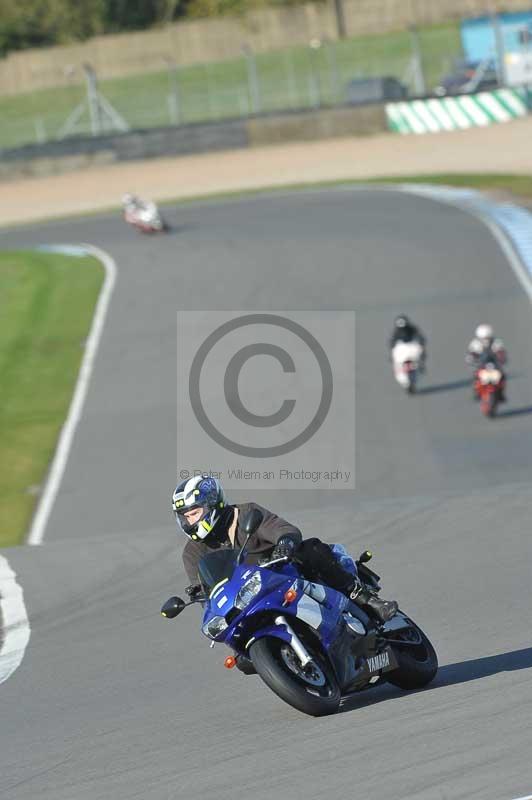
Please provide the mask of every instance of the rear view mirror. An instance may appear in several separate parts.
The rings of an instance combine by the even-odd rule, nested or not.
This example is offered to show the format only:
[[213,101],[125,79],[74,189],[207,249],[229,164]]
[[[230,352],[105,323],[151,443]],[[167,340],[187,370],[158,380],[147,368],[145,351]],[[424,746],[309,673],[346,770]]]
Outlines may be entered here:
[[257,509],[253,509],[248,512],[244,518],[240,527],[242,531],[243,531],[247,538],[255,532],[262,522],[263,518],[262,512]]
[[176,596],[173,596],[168,599],[163,606],[161,610],[161,615],[167,618],[171,619],[176,617],[186,607],[186,603],[180,598]]
[[251,536],[257,529],[260,525],[263,519],[263,513],[257,509],[251,509],[242,520],[241,526],[240,526],[245,536],[245,540],[239,552],[237,559],[237,563],[241,563],[247,542]]

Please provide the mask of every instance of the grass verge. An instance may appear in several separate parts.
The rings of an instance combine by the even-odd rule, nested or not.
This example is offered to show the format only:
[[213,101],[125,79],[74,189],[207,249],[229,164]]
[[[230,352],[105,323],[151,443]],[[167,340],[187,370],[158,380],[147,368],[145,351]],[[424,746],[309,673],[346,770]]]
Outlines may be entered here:
[[93,313],[104,275],[103,266],[94,258],[34,252],[0,252],[0,546],[20,544],[26,532],[70,403]]
[[338,179],[327,181],[291,184],[280,186],[230,191],[185,198],[166,199],[158,203],[161,207],[179,204],[184,205],[228,198],[286,191],[309,190],[339,186],[360,185],[415,183],[433,184],[475,189],[479,191],[498,191],[512,194],[517,203],[520,199],[532,201],[532,175],[488,174],[448,174],[392,176],[358,179]]
[[532,199],[532,175],[492,174],[443,174],[441,175],[423,175],[373,179],[367,183],[423,183],[476,189],[480,191],[498,191],[510,193],[517,198]]

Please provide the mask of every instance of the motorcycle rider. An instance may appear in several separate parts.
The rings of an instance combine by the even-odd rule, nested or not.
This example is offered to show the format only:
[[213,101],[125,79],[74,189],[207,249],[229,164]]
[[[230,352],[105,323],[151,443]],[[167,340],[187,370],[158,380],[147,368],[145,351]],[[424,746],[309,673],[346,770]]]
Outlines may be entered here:
[[122,198],[122,204],[125,212],[128,211],[133,211],[149,213],[153,213],[156,207],[153,201],[149,200],[142,200],[139,196],[129,193],[125,193]]
[[136,195],[129,193],[125,193],[122,197],[122,204],[125,209],[133,209],[142,208],[144,205],[140,199]]
[[343,593],[370,614],[383,622],[392,618],[398,609],[397,602],[382,600],[361,583],[356,573],[345,570],[340,564],[329,545],[316,538],[303,539],[299,529],[267,509],[253,502],[229,505],[221,484],[215,477],[203,474],[183,480],[177,485],[172,498],[172,504],[178,528],[188,539],[182,554],[184,566],[191,584],[185,591],[192,598],[198,596],[202,590],[198,582],[198,565],[201,558],[210,550],[222,547],[242,547],[246,536],[240,528],[240,523],[251,509],[258,509],[262,515],[262,522],[249,539],[245,563],[259,563],[261,558],[267,557],[271,559],[289,557],[301,566],[302,572],[307,579],[321,582]]
[[493,327],[488,324],[479,324],[476,329],[474,336],[468,346],[466,357],[466,362],[474,366],[478,363],[483,353],[490,350],[494,355],[500,365],[505,364],[507,359],[506,350],[503,341],[499,338],[495,338]]
[[420,328],[413,323],[405,314],[401,314],[394,319],[394,328],[390,337],[389,342],[390,360],[393,360],[393,350],[396,344],[400,342],[405,343],[416,342],[420,344],[422,349],[419,365],[420,372],[423,372],[425,368],[426,356],[426,340]]
[[505,389],[505,377],[503,366],[507,360],[507,355],[505,345],[501,339],[495,337],[493,327],[488,324],[481,324],[476,327],[474,338],[469,343],[465,359],[467,363],[474,367],[476,374],[480,366],[484,365],[489,361],[493,362],[502,373],[502,385],[500,393],[500,402],[506,402]]

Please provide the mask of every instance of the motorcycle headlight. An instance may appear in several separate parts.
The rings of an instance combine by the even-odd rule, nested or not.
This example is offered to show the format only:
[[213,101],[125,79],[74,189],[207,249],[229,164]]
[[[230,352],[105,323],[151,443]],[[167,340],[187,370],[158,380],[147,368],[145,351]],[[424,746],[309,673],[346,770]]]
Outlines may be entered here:
[[261,590],[261,580],[260,573],[257,571],[241,588],[238,593],[235,602],[235,607],[241,610],[247,607],[252,600]]
[[225,619],[221,616],[215,616],[202,626],[202,632],[207,636],[214,639],[229,626]]

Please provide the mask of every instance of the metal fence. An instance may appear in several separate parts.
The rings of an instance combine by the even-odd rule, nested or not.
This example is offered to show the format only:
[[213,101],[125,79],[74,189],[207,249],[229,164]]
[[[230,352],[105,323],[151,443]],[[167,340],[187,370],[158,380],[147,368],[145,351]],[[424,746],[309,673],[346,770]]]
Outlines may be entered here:
[[463,55],[458,24],[348,40],[312,39],[307,45],[270,53],[255,54],[250,48],[243,47],[241,58],[222,62],[180,67],[167,58],[165,71],[106,81],[104,74],[96,76],[88,64],[73,71],[69,87],[0,99],[0,148],[16,147],[28,143],[39,143],[82,134],[100,135],[111,131],[137,129],[237,118],[284,110],[312,109],[339,106],[349,102],[352,82],[372,78],[393,78],[395,89],[407,96],[422,96],[434,93],[443,76],[452,71]]
[[236,118],[277,111],[337,106],[348,102],[348,86],[351,81],[376,76],[391,76],[404,85],[410,94],[421,94],[435,84],[461,54],[460,38],[457,25],[346,40],[312,39],[309,44],[275,52],[258,54],[243,46],[240,59],[180,67],[167,58],[164,71],[120,79],[107,80],[104,74],[95,75],[87,64],[72,71],[70,86],[0,99],[0,148],[6,148],[87,133],[97,135],[114,130],[134,129]]

